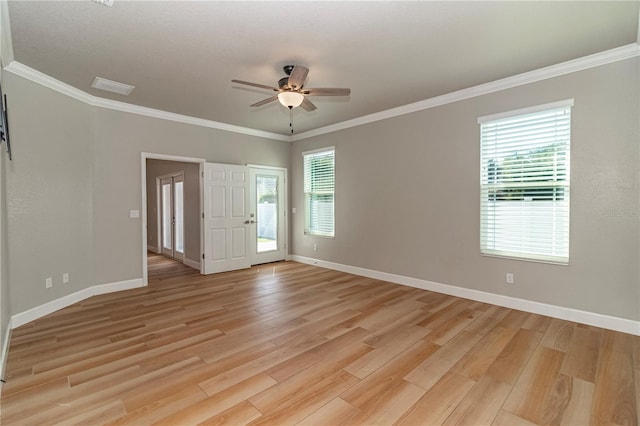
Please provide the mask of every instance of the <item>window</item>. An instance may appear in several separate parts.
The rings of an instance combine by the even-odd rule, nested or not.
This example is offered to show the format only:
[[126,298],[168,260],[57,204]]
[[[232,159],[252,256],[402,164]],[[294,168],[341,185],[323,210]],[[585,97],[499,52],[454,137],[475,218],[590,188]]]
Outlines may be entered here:
[[480,240],[481,254],[501,256],[555,263],[567,264],[569,259],[570,131],[570,117],[573,100],[568,100],[518,111],[478,118],[481,128],[481,213]]
[[305,234],[332,237],[334,236],[334,199],[335,177],[335,149],[333,147],[320,150],[303,153],[305,207],[306,213]]

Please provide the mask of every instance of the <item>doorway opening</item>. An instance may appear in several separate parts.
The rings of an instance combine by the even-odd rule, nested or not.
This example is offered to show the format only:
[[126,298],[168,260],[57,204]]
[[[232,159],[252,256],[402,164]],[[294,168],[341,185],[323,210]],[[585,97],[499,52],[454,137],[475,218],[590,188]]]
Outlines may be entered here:
[[236,165],[208,163],[203,159],[158,154],[142,153],[142,196],[143,280],[147,285],[149,276],[147,252],[161,254],[179,260],[205,274],[247,268],[253,265],[287,259],[287,225],[286,221],[287,197],[286,169],[259,165]]
[[143,280],[147,285],[149,272],[148,252],[165,255],[199,271],[201,270],[202,236],[201,218],[202,206],[201,201],[202,193],[200,176],[205,159],[156,154],[142,153],[142,234],[143,241],[142,266]]
[[244,166],[218,163],[204,163],[203,199],[204,239],[203,274],[216,273],[248,268],[253,265],[278,261],[286,259],[287,228],[286,223],[286,169],[253,165]]

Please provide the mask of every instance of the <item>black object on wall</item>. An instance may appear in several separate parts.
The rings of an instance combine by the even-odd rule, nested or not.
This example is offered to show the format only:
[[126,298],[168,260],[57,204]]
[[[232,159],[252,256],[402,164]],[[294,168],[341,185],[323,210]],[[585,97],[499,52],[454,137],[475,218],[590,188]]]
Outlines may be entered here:
[[0,143],[5,141],[8,155],[10,160],[12,159],[10,143],[9,128],[8,122],[7,105],[7,97],[2,92],[1,85],[0,87],[0,98],[1,102],[0,121]]

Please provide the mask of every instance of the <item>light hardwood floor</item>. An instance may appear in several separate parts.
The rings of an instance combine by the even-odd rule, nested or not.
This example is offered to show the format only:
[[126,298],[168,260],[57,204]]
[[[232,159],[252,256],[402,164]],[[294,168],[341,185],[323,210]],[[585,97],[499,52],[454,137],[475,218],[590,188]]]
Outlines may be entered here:
[[150,256],[150,287],[94,297],[13,330],[1,404],[1,424],[79,424],[186,425],[199,424],[350,425],[373,424],[425,425],[638,424],[640,400],[640,337],[638,337],[291,262],[263,265],[246,270],[205,277],[190,268],[157,256]]

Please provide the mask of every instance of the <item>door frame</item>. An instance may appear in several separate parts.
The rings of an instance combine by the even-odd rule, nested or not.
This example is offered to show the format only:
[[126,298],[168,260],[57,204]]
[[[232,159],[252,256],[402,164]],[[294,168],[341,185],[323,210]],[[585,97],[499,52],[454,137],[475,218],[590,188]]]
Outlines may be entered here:
[[285,260],[290,260],[289,245],[288,234],[289,236],[289,226],[288,203],[289,183],[288,172],[288,168],[272,166],[268,166],[256,164],[249,164],[251,163],[245,165],[250,169],[260,169],[267,170],[282,171],[284,175],[283,189],[284,189],[283,197],[283,201],[284,221],[282,228],[283,232],[284,248]]
[[[141,152],[141,241],[142,275],[143,285],[148,286],[147,236],[147,197],[146,160],[150,159],[191,163],[198,163],[200,178],[199,203],[200,211],[204,212],[203,197],[203,185],[204,163],[208,161],[203,158],[145,152]],[[245,165],[248,167],[278,170],[283,170],[285,175],[284,212],[285,251],[285,260],[290,260],[289,245],[289,226],[288,203],[289,185],[288,168],[247,163]],[[204,254],[204,220],[201,216],[200,223],[200,252]],[[200,273],[204,274],[204,262],[200,261]]]
[[[143,152],[141,152],[141,213],[142,269],[143,284],[148,286],[147,238],[147,194],[146,159],[172,161],[190,163],[198,163],[200,177],[199,203],[200,211],[203,211],[203,203],[202,176],[206,159],[201,158]],[[200,238],[201,254],[204,250],[203,233],[203,222],[201,218],[200,223]],[[200,262],[201,267],[200,271],[202,274],[203,263]]]

